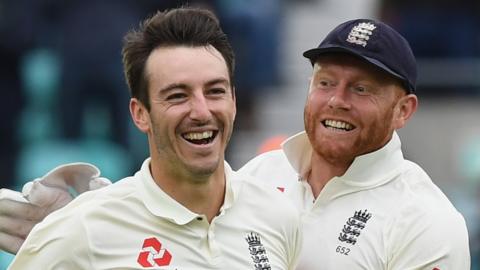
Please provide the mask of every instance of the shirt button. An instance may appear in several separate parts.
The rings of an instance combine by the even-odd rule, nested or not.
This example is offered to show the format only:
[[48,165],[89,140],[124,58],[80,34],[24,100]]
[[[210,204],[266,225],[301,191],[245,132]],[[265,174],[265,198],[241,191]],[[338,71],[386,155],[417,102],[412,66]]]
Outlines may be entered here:
[[198,217],[196,218],[198,221],[202,221],[204,219],[202,217]]

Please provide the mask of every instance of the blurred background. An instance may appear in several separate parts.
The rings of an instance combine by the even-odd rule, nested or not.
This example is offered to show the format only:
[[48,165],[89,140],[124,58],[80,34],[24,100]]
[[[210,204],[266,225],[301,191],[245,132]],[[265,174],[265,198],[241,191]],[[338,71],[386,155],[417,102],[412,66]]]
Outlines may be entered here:
[[[187,1],[192,5],[208,7],[215,11],[236,52],[238,113],[234,135],[227,153],[227,159],[235,169],[260,152],[277,146],[282,139],[303,129],[303,110],[311,68],[310,63],[300,55],[303,51],[316,46],[333,27],[346,20],[360,17],[381,19],[395,28],[409,40],[418,59],[419,77],[418,84],[419,110],[407,126],[399,132],[407,158],[420,164],[466,218],[470,234],[472,269],[480,269],[480,214],[478,205],[480,198],[480,30],[480,2],[471,0],[212,0],[208,1]],[[182,5],[182,1],[153,0],[0,0],[0,89],[3,97],[0,109],[0,186],[19,190],[25,182],[41,176],[62,163],[77,161],[92,162],[100,168],[103,175],[113,180],[118,180],[135,172],[147,155],[146,138],[131,123],[128,112],[129,95],[123,78],[120,53],[122,35],[155,10]],[[11,258],[7,253],[0,253],[0,269],[4,269]]]

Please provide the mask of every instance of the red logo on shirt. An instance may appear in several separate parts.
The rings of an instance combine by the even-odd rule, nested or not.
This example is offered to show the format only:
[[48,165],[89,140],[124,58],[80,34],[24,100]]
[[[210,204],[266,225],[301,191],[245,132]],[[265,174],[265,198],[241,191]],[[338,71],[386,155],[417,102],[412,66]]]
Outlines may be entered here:
[[284,192],[285,191],[285,187],[277,187],[277,188],[279,191]]
[[162,245],[160,241],[155,237],[145,239],[143,245],[142,250],[139,255],[137,261],[139,264],[145,268],[149,267],[160,266],[169,266],[172,256],[168,250],[164,248],[162,249]]

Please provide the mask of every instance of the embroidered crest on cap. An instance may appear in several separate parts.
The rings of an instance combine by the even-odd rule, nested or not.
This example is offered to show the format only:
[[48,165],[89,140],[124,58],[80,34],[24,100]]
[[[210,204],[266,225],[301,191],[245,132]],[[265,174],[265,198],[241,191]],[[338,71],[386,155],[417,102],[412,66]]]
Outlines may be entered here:
[[355,44],[360,45],[364,47],[367,45],[367,42],[372,34],[376,27],[374,24],[367,22],[362,22],[352,28],[346,40],[348,42]]

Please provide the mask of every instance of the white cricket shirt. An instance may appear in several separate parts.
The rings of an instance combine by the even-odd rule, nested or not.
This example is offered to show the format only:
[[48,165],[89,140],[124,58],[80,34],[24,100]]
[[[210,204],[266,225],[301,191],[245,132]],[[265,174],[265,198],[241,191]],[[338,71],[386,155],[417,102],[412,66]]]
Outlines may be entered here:
[[239,172],[253,175],[284,191],[293,201],[302,212],[304,241],[297,269],[348,270],[362,269],[389,270],[421,269],[433,270],[470,270],[470,259],[467,229],[464,219],[447,198],[418,165],[403,158],[400,140],[396,132],[388,144],[375,152],[357,157],[344,175],[330,180],[315,200],[310,187],[303,177],[309,172],[312,149],[306,134],[302,132],[288,139],[283,145],[283,149],[266,153],[257,157],[245,165]]
[[299,229],[300,221],[298,212],[283,194],[272,188],[246,178],[233,180],[239,176],[226,164],[226,191],[224,203],[218,216],[209,224],[205,216],[193,213],[163,192],[153,180],[149,168],[150,159],[147,159],[136,174],[100,190],[84,193],[65,207],[51,214],[33,229],[9,269],[40,269],[44,270],[55,269],[179,269],[293,269],[299,252],[301,237]]

